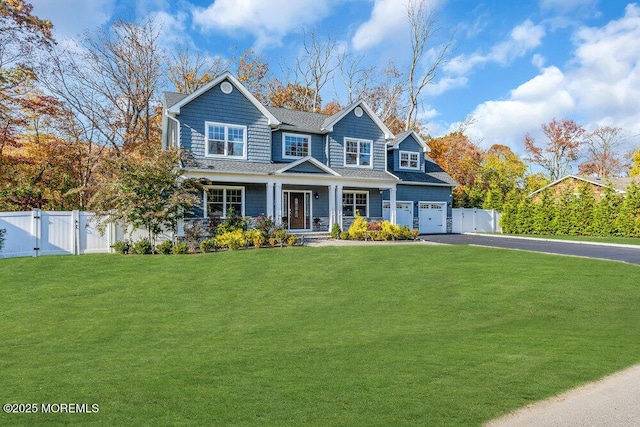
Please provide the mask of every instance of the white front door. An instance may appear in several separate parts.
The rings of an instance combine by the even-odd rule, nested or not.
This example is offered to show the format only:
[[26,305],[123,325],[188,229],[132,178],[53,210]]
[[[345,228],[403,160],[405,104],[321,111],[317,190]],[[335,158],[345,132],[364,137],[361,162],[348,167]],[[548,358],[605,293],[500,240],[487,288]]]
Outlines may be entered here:
[[446,202],[419,202],[419,230],[421,234],[427,234],[446,233]]

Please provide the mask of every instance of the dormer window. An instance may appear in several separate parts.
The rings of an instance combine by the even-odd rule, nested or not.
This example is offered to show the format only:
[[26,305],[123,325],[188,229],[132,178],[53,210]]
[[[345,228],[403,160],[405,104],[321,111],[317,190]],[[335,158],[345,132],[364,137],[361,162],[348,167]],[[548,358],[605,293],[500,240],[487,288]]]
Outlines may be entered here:
[[310,153],[310,143],[311,139],[309,135],[304,135],[289,133],[283,133],[283,158],[300,158],[308,156]]
[[400,151],[400,168],[406,169],[419,170],[420,166],[419,153],[413,152],[404,151]]
[[246,158],[246,126],[242,126],[219,123],[205,122],[205,156],[215,157]]

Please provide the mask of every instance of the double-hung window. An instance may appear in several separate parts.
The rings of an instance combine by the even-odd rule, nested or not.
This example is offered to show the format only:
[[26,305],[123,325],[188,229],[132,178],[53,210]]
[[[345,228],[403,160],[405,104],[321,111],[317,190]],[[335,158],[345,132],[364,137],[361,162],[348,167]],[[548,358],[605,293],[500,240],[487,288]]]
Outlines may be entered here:
[[287,133],[283,133],[283,158],[299,158],[307,156],[310,154],[310,135],[303,135]]
[[345,138],[344,143],[344,160],[345,166],[358,167],[363,167],[372,168],[372,150],[373,142],[370,140],[366,140],[349,138]]
[[351,217],[355,216],[356,212],[361,216],[368,217],[368,192],[356,191],[351,192],[343,192],[342,205],[343,215],[347,217]]
[[400,167],[404,169],[410,169],[419,170],[420,168],[419,153],[414,152],[400,151]]
[[244,187],[208,187],[205,192],[206,217],[227,217],[232,211],[234,216],[244,216],[244,205],[243,201],[244,197]]
[[246,127],[243,126],[206,122],[205,127],[205,155],[219,157],[246,158]]

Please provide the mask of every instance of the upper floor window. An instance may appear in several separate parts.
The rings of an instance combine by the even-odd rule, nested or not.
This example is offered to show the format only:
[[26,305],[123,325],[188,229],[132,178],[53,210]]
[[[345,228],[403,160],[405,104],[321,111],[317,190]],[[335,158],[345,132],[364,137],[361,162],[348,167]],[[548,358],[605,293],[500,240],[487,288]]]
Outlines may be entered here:
[[206,122],[205,126],[206,130],[205,141],[205,156],[218,156],[229,157],[246,158],[246,126],[231,125],[211,122]]
[[307,156],[310,154],[310,136],[306,135],[302,135],[287,133],[283,133],[283,158],[299,158]]
[[370,140],[355,139],[349,138],[345,138],[344,151],[344,160],[345,166],[365,167],[370,168],[372,167],[372,150],[373,142]]
[[414,152],[400,151],[400,168],[409,169],[419,170],[420,168],[419,153]]

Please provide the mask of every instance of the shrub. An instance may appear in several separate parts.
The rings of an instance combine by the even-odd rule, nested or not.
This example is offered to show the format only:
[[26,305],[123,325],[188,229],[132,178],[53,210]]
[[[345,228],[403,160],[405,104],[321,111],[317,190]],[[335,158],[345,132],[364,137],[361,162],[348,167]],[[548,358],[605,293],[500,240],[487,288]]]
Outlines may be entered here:
[[414,240],[416,240],[420,234],[420,231],[417,229],[412,229],[411,232],[411,238]]
[[298,239],[296,235],[292,234],[290,234],[287,238],[287,242],[289,246],[294,246],[297,242]]
[[216,237],[216,241],[219,247],[224,247],[228,248],[232,250],[236,250],[246,245],[246,239],[244,233],[242,229],[236,229],[236,230],[228,232],[221,234]]
[[380,231],[381,229],[381,223],[376,221],[373,221],[369,222],[367,227],[368,231]]
[[267,239],[275,234],[276,225],[272,218],[261,213],[253,222],[254,229],[260,231],[264,238]]
[[189,246],[187,242],[179,242],[174,245],[172,249],[172,253],[175,255],[183,254],[187,254],[189,251]]
[[367,235],[368,225],[366,219],[362,217],[357,213],[355,219],[349,228],[348,232],[350,239],[357,240],[364,240]]
[[340,232],[339,237],[340,240],[349,240],[349,233],[347,232]]
[[130,252],[131,247],[130,243],[126,240],[122,240],[124,241],[116,241],[112,246],[112,247],[116,252],[122,254],[126,254]]
[[1,251],[4,245],[5,239],[6,229],[0,229],[0,251]]
[[401,229],[399,226],[388,221],[383,221],[381,225],[381,230],[382,236],[384,240],[398,240],[401,235]]
[[206,239],[202,240],[199,246],[200,250],[201,253],[205,253],[214,251],[216,247],[216,239],[213,237]]
[[274,247],[276,245],[276,241],[275,237],[269,237],[268,241],[270,246]]
[[248,242],[251,242],[252,245],[257,248],[261,247],[264,243],[266,239],[261,230],[255,228],[250,230],[249,230],[245,233],[245,237]]
[[406,225],[402,225],[404,226],[400,227],[400,233],[399,238],[403,240],[407,240],[411,238],[412,234],[411,235],[411,230]]
[[156,250],[158,253],[166,255],[171,254],[173,245],[171,241],[170,240],[166,240],[156,246]]
[[229,232],[233,232],[238,230],[243,231],[247,231],[248,226],[249,222],[249,218],[236,215],[233,208],[229,208],[227,211],[227,215],[223,222],[217,227],[216,234],[224,234]]
[[340,226],[338,223],[334,223],[331,230],[330,234],[333,239],[339,239],[342,231]]
[[283,246],[288,237],[288,233],[283,229],[277,229],[274,236],[277,243],[281,246]]
[[133,244],[133,252],[137,254],[142,255],[151,254],[152,252],[152,246],[150,240],[147,238],[142,238]]

